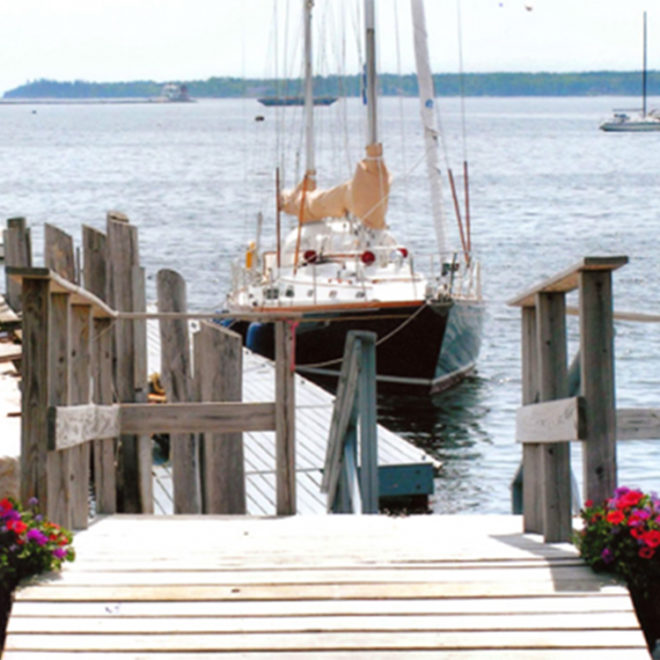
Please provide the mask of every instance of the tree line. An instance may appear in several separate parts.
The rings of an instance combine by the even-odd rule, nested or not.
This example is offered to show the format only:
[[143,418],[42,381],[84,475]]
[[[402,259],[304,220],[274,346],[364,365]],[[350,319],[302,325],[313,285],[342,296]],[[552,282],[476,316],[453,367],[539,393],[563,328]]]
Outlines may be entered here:
[[[548,96],[641,95],[642,72],[597,71],[573,73],[493,73],[437,74],[433,75],[436,94],[440,96]],[[17,87],[4,93],[4,98],[56,98],[60,99],[109,98],[155,98],[161,95],[164,83],[152,81],[115,82],[61,81],[38,79]],[[213,77],[206,80],[174,81],[186,85],[191,98],[231,98],[271,96],[293,96],[302,94],[302,82],[297,80],[248,79],[228,77]],[[314,77],[315,94],[321,96],[360,96],[363,89],[363,79],[361,75]],[[378,80],[381,95],[417,96],[418,91],[416,75],[380,74]],[[647,90],[649,95],[660,95],[660,71],[650,71],[647,75]]]

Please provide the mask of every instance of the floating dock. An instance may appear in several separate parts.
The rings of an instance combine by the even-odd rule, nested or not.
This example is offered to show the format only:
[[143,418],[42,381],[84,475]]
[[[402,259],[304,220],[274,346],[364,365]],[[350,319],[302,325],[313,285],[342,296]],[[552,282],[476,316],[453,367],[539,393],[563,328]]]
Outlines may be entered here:
[[649,658],[626,588],[592,572],[569,544],[545,544],[541,535],[521,535],[522,518],[514,516],[301,516],[270,518],[199,516],[112,516],[103,517],[75,537],[77,559],[58,575],[17,591],[8,630],[4,660],[60,660],[79,657],[102,659],[189,660],[201,657],[257,659],[328,658],[494,660],[640,660]]
[[[320,489],[327,442],[335,397],[302,376],[295,375],[296,406],[296,458],[297,512],[304,514],[319,514],[327,512],[326,497]],[[414,498],[426,500],[433,494],[434,475],[441,464],[429,455],[382,426],[378,426],[378,453],[380,494],[383,502]],[[251,515],[273,515],[275,511],[276,492],[275,485],[275,445],[273,432],[243,432],[245,462],[247,511]],[[244,348],[243,357],[243,402],[271,401],[275,398],[274,363]],[[171,471],[166,465],[155,466],[154,495],[155,512],[163,514],[173,514]],[[152,365],[157,360],[151,345],[155,333],[148,329]]]

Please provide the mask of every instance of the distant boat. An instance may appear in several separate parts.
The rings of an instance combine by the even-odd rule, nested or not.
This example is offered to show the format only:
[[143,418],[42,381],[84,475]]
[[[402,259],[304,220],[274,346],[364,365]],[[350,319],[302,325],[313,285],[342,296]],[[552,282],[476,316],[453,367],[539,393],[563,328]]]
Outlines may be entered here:
[[184,84],[169,83],[164,85],[161,92],[161,96],[158,100],[165,102],[193,102],[193,99],[190,98],[187,86]]
[[646,11],[643,15],[643,60],[642,83],[642,108],[639,115],[631,117],[625,110],[615,110],[612,118],[604,122],[600,125],[600,129],[604,131],[615,132],[639,132],[660,131],[660,113],[656,110],[647,111],[647,28]]
[[[304,106],[305,103],[304,96],[288,96],[284,97],[264,97],[258,98],[258,102],[266,106]],[[337,97],[329,96],[320,96],[313,99],[313,105],[329,106],[337,100]]]

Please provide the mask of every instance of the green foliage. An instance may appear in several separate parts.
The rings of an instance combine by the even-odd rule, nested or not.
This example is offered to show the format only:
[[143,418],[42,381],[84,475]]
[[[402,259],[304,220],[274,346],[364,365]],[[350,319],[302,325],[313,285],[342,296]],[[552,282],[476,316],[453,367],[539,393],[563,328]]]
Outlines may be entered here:
[[574,540],[583,558],[594,570],[610,572],[626,580],[629,585],[644,588],[651,581],[657,581],[660,576],[660,499],[654,495],[645,494],[638,490],[632,490],[626,487],[620,487],[615,491],[614,496],[602,504],[595,504],[588,500],[580,514],[584,524],[582,530],[576,534]]
[[45,572],[58,570],[64,561],[73,561],[75,554],[71,546],[72,536],[70,532],[53,523],[45,520],[38,510],[36,501],[31,501],[29,508],[24,509],[11,498],[0,499],[0,591],[11,592],[21,580]]
[[[642,73],[638,72],[599,71],[572,73],[503,73],[435,74],[433,78],[437,96],[459,96],[461,92],[467,96],[558,96],[615,95],[639,96],[642,91]],[[5,93],[3,98],[53,98],[57,99],[124,98],[158,98],[161,93],[164,82],[146,81],[101,83],[83,81],[63,82],[41,79],[29,82]],[[297,79],[246,79],[230,77],[213,77],[206,80],[169,81],[187,85],[191,98],[252,98],[277,95],[288,96],[302,93],[302,82]],[[361,95],[363,81],[361,75],[343,76],[332,75],[314,78],[314,94],[353,97]],[[419,93],[415,74],[400,75],[384,73],[378,77],[381,95],[415,96]],[[647,90],[649,95],[660,94],[660,71],[649,71],[647,77]]]

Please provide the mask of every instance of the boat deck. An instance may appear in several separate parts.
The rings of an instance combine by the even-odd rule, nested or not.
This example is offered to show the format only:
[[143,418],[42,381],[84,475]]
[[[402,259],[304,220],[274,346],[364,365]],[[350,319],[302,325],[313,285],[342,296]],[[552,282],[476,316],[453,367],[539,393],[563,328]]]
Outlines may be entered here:
[[[320,514],[326,512],[326,497],[320,490],[326,447],[335,397],[301,376],[295,375],[296,421],[297,512],[303,514]],[[392,496],[427,495],[432,493],[434,472],[440,465],[429,455],[380,425],[378,431],[378,460],[381,472],[380,478],[381,494]],[[275,445],[273,432],[247,432],[243,434],[245,459],[247,511],[250,515],[273,515],[275,511]],[[243,356],[243,400],[249,402],[274,400],[274,364],[270,361],[246,349]],[[155,468],[154,497],[156,513],[173,514],[171,471],[162,465]]]
[[4,660],[59,660],[77,657],[122,660],[129,658],[193,660],[201,655],[226,658],[328,658],[494,660],[565,660],[648,659],[648,653],[626,589],[587,568],[570,545],[544,544],[541,537],[521,534],[522,519],[514,516],[298,516],[278,518],[116,515],[102,518],[74,537],[77,559],[58,575],[18,590],[9,623]]

